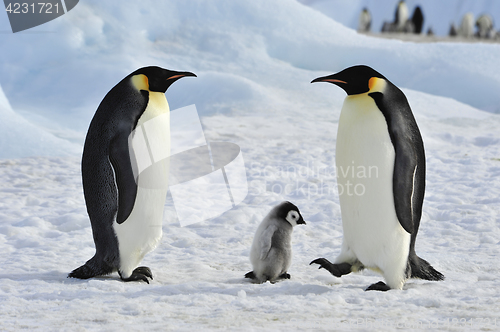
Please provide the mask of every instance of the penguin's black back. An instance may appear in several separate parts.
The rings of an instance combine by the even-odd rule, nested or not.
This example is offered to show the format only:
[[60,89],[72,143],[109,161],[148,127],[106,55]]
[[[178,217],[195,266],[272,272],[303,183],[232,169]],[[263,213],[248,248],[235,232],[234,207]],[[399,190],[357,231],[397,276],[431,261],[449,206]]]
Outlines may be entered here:
[[387,79],[387,87],[383,93],[371,93],[370,95],[374,100],[386,119],[390,137],[394,147],[396,155],[394,168],[393,183],[393,187],[395,207],[398,218],[404,229],[411,234],[411,248],[413,249],[421,218],[425,189],[425,176],[426,172],[425,155],[423,141],[418,127],[408,102],[402,91],[389,81]]
[[421,9],[420,6],[417,6],[414,11],[411,20],[414,26],[415,30],[414,32],[419,35],[422,31],[424,19],[424,17]]
[[[97,275],[110,273],[118,267],[119,261],[118,243],[113,228],[113,223],[118,213],[118,206],[125,208],[122,219],[129,215],[133,207],[137,190],[137,186],[134,179],[128,147],[128,137],[135,128],[138,120],[146,108],[148,101],[148,92],[135,89],[130,80],[132,73],[111,89],[100,104],[91,122],[85,141],[82,159],[82,176],[85,200],[92,227],[96,250],[96,255],[85,265],[94,265],[94,269],[103,271],[91,271]],[[118,186],[130,186],[125,190],[120,191],[126,193],[129,197],[118,197]],[[111,164],[123,174],[122,178],[128,178],[128,182],[116,178],[116,171],[112,168]],[[101,261],[105,262],[108,266],[99,266]]]
[[436,281],[445,279],[443,275],[432,267],[427,261],[416,255],[415,244],[421,218],[425,189],[426,166],[424,144],[417,124],[407,99],[403,92],[393,84],[387,80],[388,85],[383,94],[379,92],[369,93],[386,119],[390,137],[396,153],[393,178],[393,191],[395,208],[398,219],[405,230],[411,234],[410,249],[408,260],[408,277]]

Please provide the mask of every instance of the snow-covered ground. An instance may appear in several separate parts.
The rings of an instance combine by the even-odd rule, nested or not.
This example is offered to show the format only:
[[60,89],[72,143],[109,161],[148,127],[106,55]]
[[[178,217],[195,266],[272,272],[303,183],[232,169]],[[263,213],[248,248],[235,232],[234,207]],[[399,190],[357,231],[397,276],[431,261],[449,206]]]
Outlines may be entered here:
[[[6,97],[0,94],[0,221],[0,330],[164,330],[168,331],[215,330],[394,330],[445,329],[455,331],[500,329],[500,291],[500,130],[500,44],[410,43],[362,36],[315,10],[293,0],[216,1],[112,1],[85,0],[63,17],[26,32],[0,35],[0,84]],[[67,273],[84,263],[95,251],[83,197],[79,164],[84,135],[94,111],[106,92],[127,74],[143,65],[159,65],[170,69],[193,71],[199,78],[179,80],[166,93],[172,109],[196,103],[207,141],[226,141],[238,144],[243,151],[250,191],[243,203],[219,217],[181,228],[170,196],[166,202],[162,240],[158,248],[146,256],[142,264],[151,267],[155,278],[150,284],[121,282],[117,274],[88,280],[67,279]],[[374,67],[405,91],[421,130],[427,154],[427,187],[424,212],[417,241],[417,253],[447,277],[441,282],[410,280],[402,291],[366,292],[362,289],[382,278],[370,271],[338,278],[307,264],[317,257],[335,258],[341,248],[342,232],[334,165],[337,124],[345,92],[329,84],[309,84],[311,80],[361,62]],[[296,227],[293,236],[294,261],[289,271],[293,279],[273,284],[252,284],[242,276],[250,270],[249,253],[255,229],[269,210],[284,199],[297,204],[308,225]],[[7,17],[0,17],[0,30],[9,31]]]

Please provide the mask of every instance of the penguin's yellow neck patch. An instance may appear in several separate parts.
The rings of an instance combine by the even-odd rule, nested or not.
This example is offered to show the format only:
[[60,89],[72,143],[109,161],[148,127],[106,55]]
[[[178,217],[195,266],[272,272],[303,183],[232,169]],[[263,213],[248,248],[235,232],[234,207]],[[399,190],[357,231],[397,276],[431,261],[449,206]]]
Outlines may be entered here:
[[139,91],[144,90],[149,91],[149,84],[147,76],[146,76],[142,74],[138,74],[131,77],[131,81],[134,87]]
[[381,78],[373,77],[369,79],[369,92],[383,92],[387,83],[385,82],[387,81]]

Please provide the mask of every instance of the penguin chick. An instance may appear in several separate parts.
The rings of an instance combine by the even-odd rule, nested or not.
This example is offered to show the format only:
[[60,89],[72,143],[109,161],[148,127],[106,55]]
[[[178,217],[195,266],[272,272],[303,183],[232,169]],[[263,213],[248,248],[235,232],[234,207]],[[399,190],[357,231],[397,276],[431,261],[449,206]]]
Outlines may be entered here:
[[280,279],[291,279],[287,271],[291,264],[292,253],[291,242],[291,237],[294,226],[301,224],[306,224],[297,207],[292,203],[285,201],[273,208],[263,220],[259,226],[256,232],[251,249],[250,260],[253,267],[253,271],[247,273],[245,277],[250,278],[259,283],[263,283],[269,280],[272,283]]

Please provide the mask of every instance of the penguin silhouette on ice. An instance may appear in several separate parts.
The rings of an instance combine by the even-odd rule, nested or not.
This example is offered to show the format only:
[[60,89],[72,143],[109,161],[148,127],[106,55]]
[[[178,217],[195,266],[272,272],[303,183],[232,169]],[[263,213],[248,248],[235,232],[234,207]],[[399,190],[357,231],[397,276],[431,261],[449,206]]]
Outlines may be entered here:
[[495,32],[493,28],[493,20],[491,16],[486,14],[482,14],[477,20],[475,26],[477,27],[477,31],[476,36],[483,39],[493,39],[495,34]]
[[474,35],[474,16],[471,12],[467,13],[463,16],[458,32],[459,37],[467,38],[472,38]]
[[424,18],[422,10],[420,6],[416,6],[416,8],[414,10],[411,20],[414,30],[413,32],[416,34],[420,34],[422,31],[423,26]]
[[358,23],[358,27],[357,31],[360,32],[369,32],[371,27],[371,23],[372,19],[371,20],[371,15],[368,9],[365,6],[362,11],[359,17]]
[[189,72],[176,72],[157,67],[145,67],[137,70],[126,77],[108,92],[100,104],[92,120],[86,137],[82,159],[82,173],[83,187],[87,210],[91,223],[96,250],[95,255],[83,265],[70,273],[69,277],[85,279],[109,274],[117,270],[123,281],[144,281],[149,283],[148,278],[152,278],[151,270],[147,267],[137,267],[144,255],[156,247],[162,235],[163,208],[168,187],[168,169],[158,162],[137,175],[137,165],[146,151],[140,151],[134,144],[140,136],[135,129],[153,119],[161,116],[163,126],[158,130],[152,130],[146,133],[150,149],[161,144],[162,151],[170,152],[170,136],[169,107],[164,94],[172,83],[183,77],[196,75]]
[[409,11],[407,6],[405,2],[403,1],[399,1],[395,13],[395,18],[394,22],[396,30],[396,32],[408,32],[404,30],[406,25],[409,18]]
[[291,264],[292,255],[291,238],[293,227],[300,224],[306,224],[300,213],[299,209],[292,203],[285,201],[273,208],[263,220],[259,226],[256,232],[251,249],[250,259],[253,267],[253,271],[247,273],[245,277],[250,278],[257,282],[262,283],[267,281],[274,282],[280,279],[291,279],[287,271]]
[[353,66],[333,75],[317,78],[311,82],[331,82],[346,91],[347,95],[342,108],[339,123],[336,146],[336,162],[343,230],[343,241],[340,253],[333,264],[323,257],[315,260],[310,264],[318,264],[337,277],[366,268],[372,269],[381,273],[386,281],[371,285],[366,289],[385,291],[391,289],[401,289],[408,278],[418,278],[428,280],[441,280],[445,277],[433,268],[429,263],[416,255],[415,242],[421,218],[425,187],[425,158],[423,140],[405,95],[393,84],[382,75],[368,66]]

